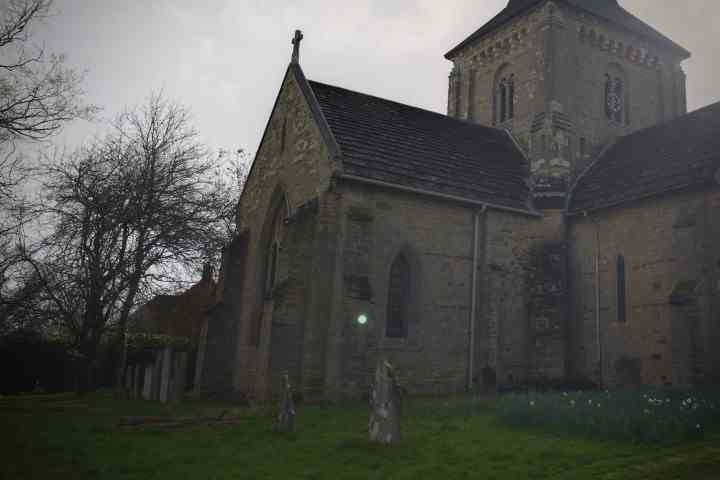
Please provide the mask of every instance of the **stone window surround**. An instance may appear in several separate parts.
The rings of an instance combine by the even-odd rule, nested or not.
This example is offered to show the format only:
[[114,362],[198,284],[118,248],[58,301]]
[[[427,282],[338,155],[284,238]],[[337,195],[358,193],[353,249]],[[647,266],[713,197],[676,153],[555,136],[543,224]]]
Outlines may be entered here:
[[[630,110],[630,86],[626,72],[619,64],[612,62],[607,65],[602,81],[603,86],[602,91],[603,110],[605,113],[605,119],[610,126],[623,127],[630,125],[631,121]],[[611,89],[615,89],[613,93],[619,96],[620,110],[615,113],[611,112],[608,105],[610,92]]]
[[498,68],[495,75],[495,79],[493,87],[493,97],[492,101],[493,109],[493,121],[496,126],[499,126],[511,124],[515,116],[516,104],[515,106],[516,79],[511,64],[505,63]]
[[[424,279],[421,258],[418,252],[411,246],[404,244],[392,252],[383,264],[387,267],[381,272],[382,278],[380,288],[384,293],[381,297],[382,303],[377,310],[384,316],[378,326],[378,337],[379,342],[377,346],[380,350],[414,351],[422,349],[421,335],[423,292]],[[407,336],[403,338],[386,337],[387,303],[389,292],[390,271],[392,263],[399,255],[403,255],[409,263],[410,271],[410,280],[408,300],[408,313]]]

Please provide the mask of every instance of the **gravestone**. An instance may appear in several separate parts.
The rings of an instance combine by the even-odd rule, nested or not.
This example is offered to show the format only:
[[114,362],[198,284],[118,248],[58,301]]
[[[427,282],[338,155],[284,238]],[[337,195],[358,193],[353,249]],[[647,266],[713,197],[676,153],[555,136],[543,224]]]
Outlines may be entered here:
[[134,377],[134,366],[129,364],[126,368],[125,373],[125,389],[128,393],[133,390],[132,389]]
[[290,432],[294,431],[294,420],[296,414],[293,399],[292,387],[291,387],[288,374],[283,374],[282,381],[281,396],[279,406],[279,411],[275,421],[273,429],[277,432]]
[[163,350],[157,350],[155,356],[155,360],[154,365],[152,369],[153,374],[152,381],[151,400],[157,401],[160,400],[160,395],[162,374],[163,356]]
[[187,364],[187,358],[188,354],[185,352],[174,352],[173,359],[173,373],[171,377],[171,384],[170,388],[169,401],[176,402],[181,401],[185,390],[185,384]]
[[136,399],[140,398],[141,388],[142,390],[143,370],[142,365],[139,364],[134,367],[134,372],[133,389],[131,393],[131,398]]
[[381,360],[376,369],[374,382],[370,389],[370,400],[369,440],[373,442],[385,444],[392,444],[398,442],[400,438],[400,392],[395,373],[391,364],[385,360]]
[[165,347],[162,352],[162,370],[160,382],[160,388],[159,399],[161,403],[167,403],[170,399],[170,386],[171,376],[173,372],[172,367],[172,362],[173,352],[171,347]]
[[142,398],[146,400],[151,400],[152,398],[153,371],[153,364],[149,364],[144,366],[144,380],[143,385]]

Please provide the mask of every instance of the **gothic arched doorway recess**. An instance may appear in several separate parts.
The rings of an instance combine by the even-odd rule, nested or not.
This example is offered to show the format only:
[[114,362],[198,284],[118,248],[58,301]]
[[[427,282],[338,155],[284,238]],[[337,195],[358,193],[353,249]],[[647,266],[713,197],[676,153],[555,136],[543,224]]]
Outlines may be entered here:
[[282,376],[287,373],[294,388],[299,385],[301,368],[303,329],[298,313],[301,300],[296,293],[296,282],[290,277],[295,255],[295,244],[292,226],[288,222],[290,213],[286,195],[280,188],[273,196],[266,223],[264,239],[264,274],[262,280],[263,292],[263,310],[262,321],[270,331],[267,371],[263,384],[264,396],[274,396],[279,392]]

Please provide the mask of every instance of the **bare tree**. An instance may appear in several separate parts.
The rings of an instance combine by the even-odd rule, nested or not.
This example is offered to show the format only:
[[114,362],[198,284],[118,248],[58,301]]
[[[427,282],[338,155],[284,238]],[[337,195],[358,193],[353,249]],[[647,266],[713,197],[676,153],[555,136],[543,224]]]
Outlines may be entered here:
[[0,320],[7,325],[10,312],[17,313],[20,307],[29,303],[20,299],[27,299],[29,293],[35,291],[22,282],[28,279],[27,265],[23,265],[15,246],[24,242],[22,226],[30,220],[18,194],[19,187],[28,176],[27,166],[16,142],[39,141],[47,138],[58,131],[66,122],[79,117],[89,118],[97,109],[82,102],[83,92],[81,88],[82,75],[72,68],[66,66],[64,55],[46,54],[44,49],[32,43],[32,28],[50,15],[53,0],[5,0],[0,3]]
[[23,261],[32,266],[31,278],[41,287],[42,314],[58,318],[75,341],[86,362],[86,386],[100,339],[113,329],[122,351],[118,379],[124,368],[125,335],[130,314],[138,302],[177,285],[178,270],[199,271],[208,260],[217,257],[227,238],[228,185],[218,181],[221,157],[210,156],[200,142],[187,109],[154,93],[144,105],[119,116],[107,136],[68,157],[46,160],[41,172],[45,196],[35,206],[35,211],[52,230],[39,244],[21,249]]
[[24,287],[19,280],[24,274],[22,263],[15,247],[23,232],[22,228],[24,223],[29,219],[22,207],[18,194],[18,187],[27,177],[27,170],[23,164],[23,158],[16,153],[13,145],[7,143],[8,151],[3,152],[3,145],[0,143],[0,335],[11,324],[10,319],[20,308],[22,298],[27,298],[27,294],[30,290]]
[[47,16],[52,5],[53,0],[7,0],[0,8],[0,144],[17,139],[42,140],[57,132],[67,121],[81,117],[88,117],[95,111],[95,107],[83,105],[82,75],[65,64],[65,56],[52,53],[47,55],[43,49],[30,45],[30,29],[32,24]]
[[124,339],[129,316],[141,289],[152,291],[160,284],[170,279],[163,274],[178,265],[199,269],[210,258],[217,257],[225,241],[226,191],[213,181],[213,174],[217,169],[217,163],[208,155],[191,123],[190,114],[186,109],[166,99],[160,94],[153,94],[143,108],[127,113],[116,122],[116,130],[120,138],[127,142],[134,165],[133,180],[134,189],[129,194],[129,200],[134,209],[132,259],[127,271],[128,291],[120,314],[119,327],[121,345],[117,384],[121,386],[121,378],[125,365]]
[[218,194],[222,207],[220,215],[224,226],[225,245],[229,244],[237,233],[237,221],[238,203],[246,182],[251,163],[251,157],[242,149],[229,150],[225,149],[220,149],[217,155],[217,165],[213,177],[214,191]]
[[99,343],[107,327],[117,316],[119,306],[127,289],[125,270],[127,263],[127,247],[131,234],[129,225],[131,220],[125,197],[124,171],[130,168],[125,158],[105,142],[99,142],[59,161],[46,163],[42,168],[44,198],[34,208],[53,229],[41,241],[31,247],[21,244],[19,248],[23,261],[32,268],[31,278],[39,290],[33,300],[41,307],[41,313],[60,321],[66,334],[73,340],[85,363],[78,387],[82,392],[92,387],[92,373]]

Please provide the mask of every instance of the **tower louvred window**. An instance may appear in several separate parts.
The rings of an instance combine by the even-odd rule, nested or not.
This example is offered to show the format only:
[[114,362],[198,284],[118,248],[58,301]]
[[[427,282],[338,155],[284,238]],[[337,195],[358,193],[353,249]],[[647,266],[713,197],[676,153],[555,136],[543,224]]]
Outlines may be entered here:
[[608,74],[605,76],[605,109],[607,119],[618,124],[625,124],[625,89],[623,80],[619,77],[614,77]]

